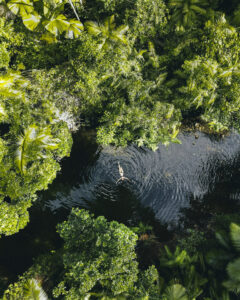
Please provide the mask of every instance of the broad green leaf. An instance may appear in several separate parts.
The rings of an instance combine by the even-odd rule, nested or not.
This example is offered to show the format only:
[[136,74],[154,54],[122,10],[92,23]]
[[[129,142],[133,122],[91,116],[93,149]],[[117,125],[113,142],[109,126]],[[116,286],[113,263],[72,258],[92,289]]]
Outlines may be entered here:
[[39,15],[35,12],[31,13],[33,14],[25,15],[23,15],[22,18],[24,24],[28,29],[32,31],[36,28],[39,23],[41,19],[41,16]]
[[67,31],[66,32],[66,36],[65,34],[66,38],[74,39],[73,38],[75,37],[76,38],[81,34],[84,29],[83,24],[79,21],[71,19],[70,21],[69,19],[69,24],[70,24]]
[[88,22],[84,22],[86,23],[84,24],[90,34],[97,36],[97,35],[101,34],[101,30],[99,26],[96,22],[90,21],[86,21]]
[[68,21],[64,15],[58,15],[57,17],[48,21],[44,21],[43,24],[46,29],[47,30],[56,36],[59,34],[63,33],[63,32],[68,30],[69,26],[69,22]]
[[8,7],[16,16],[19,12],[21,16],[27,15],[33,13],[34,9],[33,7],[33,3],[29,0],[10,0],[7,4]]

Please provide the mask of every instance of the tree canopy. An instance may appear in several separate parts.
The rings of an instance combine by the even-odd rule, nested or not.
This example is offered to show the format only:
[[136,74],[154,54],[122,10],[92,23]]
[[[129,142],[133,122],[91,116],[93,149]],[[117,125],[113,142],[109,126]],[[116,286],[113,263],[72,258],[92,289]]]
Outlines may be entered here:
[[[239,59],[240,39],[239,35],[240,9],[238,1],[214,0],[117,0],[0,0],[0,235],[11,235],[25,227],[29,219],[28,210],[37,198],[37,192],[46,189],[56,176],[60,168],[61,159],[70,155],[72,143],[71,132],[82,126],[95,129],[98,144],[125,147],[131,143],[156,150],[159,144],[179,143],[178,134],[186,124],[199,124],[209,132],[222,134],[233,129],[240,132],[240,68]],[[144,270],[139,267],[135,250],[140,238],[124,225],[108,221],[103,217],[94,218],[87,211],[74,209],[67,220],[57,228],[65,246],[56,253],[60,261],[52,263],[53,257],[42,259],[61,271],[56,276],[58,281],[51,290],[55,296],[64,299],[88,299],[92,297],[116,297],[169,300],[174,299],[230,299],[230,292],[239,292],[239,226],[233,223],[230,228],[229,257],[223,249],[223,259],[214,254],[216,258],[212,258],[211,250],[191,255],[186,249],[165,247],[156,265],[163,269],[150,266]],[[17,297],[22,299],[24,292],[40,294],[41,288],[32,271],[21,282],[21,292]],[[220,284],[213,278],[219,271],[220,266],[228,271],[220,279]],[[218,232],[216,238],[226,245]],[[43,270],[41,262],[37,267],[46,275]],[[11,298],[11,292],[6,292],[5,297]],[[18,289],[18,283],[12,289]],[[210,271],[206,271],[206,263]]]

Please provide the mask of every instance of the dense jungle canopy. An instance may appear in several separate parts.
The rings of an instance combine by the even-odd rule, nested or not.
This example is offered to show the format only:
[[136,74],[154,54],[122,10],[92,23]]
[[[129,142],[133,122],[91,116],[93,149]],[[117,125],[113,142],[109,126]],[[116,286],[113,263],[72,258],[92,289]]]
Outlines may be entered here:
[[[0,237],[15,234],[26,226],[29,220],[29,209],[37,199],[37,192],[48,188],[60,170],[61,159],[70,155],[72,144],[72,133],[83,128],[96,129],[97,141],[100,145],[124,147],[132,143],[139,147],[145,146],[155,151],[160,144],[180,143],[178,135],[184,127],[195,127],[211,134],[224,135],[231,130],[240,131],[240,4],[237,0],[25,0],[0,0]],[[157,264],[142,268],[136,258],[135,248],[149,229],[131,229],[114,221],[109,222],[103,217],[95,218],[86,211],[74,209],[67,220],[57,227],[58,232],[65,244],[60,250],[39,259],[16,284],[11,286],[4,294],[3,299],[46,299],[45,290],[50,298],[67,299],[164,299],[168,300],[203,299],[237,299],[236,293],[240,292],[240,235],[239,218],[227,218],[223,229],[217,221],[215,227],[222,229],[210,251],[197,252],[199,238],[196,233],[191,234],[194,251],[187,251],[187,241],[182,248],[166,249]],[[217,240],[224,249],[213,258]],[[206,255],[210,262],[209,270],[204,261]],[[227,273],[216,276],[220,269],[225,272],[227,267]],[[159,276],[159,265],[163,269]]]

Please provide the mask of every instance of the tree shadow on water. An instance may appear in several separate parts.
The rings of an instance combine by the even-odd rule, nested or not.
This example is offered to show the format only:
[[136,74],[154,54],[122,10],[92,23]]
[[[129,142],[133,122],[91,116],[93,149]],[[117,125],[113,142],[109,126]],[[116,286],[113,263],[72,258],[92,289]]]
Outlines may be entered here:
[[202,231],[208,231],[212,223],[215,221],[216,217],[230,215],[239,214],[240,210],[240,203],[239,199],[234,199],[227,195],[221,194],[216,191],[207,194],[201,199],[192,197],[190,201],[190,207],[181,209],[180,212],[179,226],[183,229],[192,228]]
[[[188,208],[184,208],[180,210],[180,220],[179,225],[185,228],[191,228],[195,227],[197,229],[202,230],[206,229],[216,216],[230,215],[235,214],[240,212],[240,188],[239,184],[240,178],[240,156],[235,159],[235,160],[227,162],[225,161],[220,162],[218,161],[214,163],[218,163],[217,168],[214,169],[214,174],[210,173],[209,178],[209,189],[203,197],[199,198],[192,196],[190,200],[190,205]],[[215,178],[214,180],[211,178]]]
[[85,207],[91,211],[96,216],[105,216],[108,221],[117,221],[126,225],[138,234],[139,238],[137,244],[136,251],[140,267],[144,269],[153,264],[158,262],[159,250],[163,242],[169,241],[172,237],[172,232],[167,229],[167,225],[160,222],[155,216],[155,214],[150,207],[143,206],[135,193],[129,188],[129,184],[121,182],[123,183],[116,185],[114,185],[107,183],[102,183],[95,187],[95,190],[93,199],[89,200],[84,199]]

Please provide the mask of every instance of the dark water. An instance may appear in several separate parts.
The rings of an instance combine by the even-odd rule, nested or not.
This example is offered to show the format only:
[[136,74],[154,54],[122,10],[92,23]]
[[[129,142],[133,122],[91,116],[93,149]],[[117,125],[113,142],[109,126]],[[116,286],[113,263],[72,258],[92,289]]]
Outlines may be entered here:
[[[233,133],[223,139],[212,138],[202,133],[186,133],[180,135],[181,145],[173,144],[168,147],[160,145],[158,150],[154,152],[148,149],[130,146],[125,149],[116,149],[112,147],[97,147],[94,143],[94,138],[86,132],[84,136],[79,136],[66,167],[62,169],[62,173],[43,197],[44,208],[49,208],[53,213],[64,207],[68,209],[74,206],[91,206],[93,202],[97,202],[99,206],[104,206],[102,211],[109,209],[106,205],[114,206],[114,202],[122,201],[124,207],[124,194],[127,198],[127,192],[134,194],[135,199],[145,206],[149,207],[154,211],[156,218],[165,223],[176,223],[179,218],[180,208],[189,207],[191,198],[201,199],[210,193],[218,194],[220,198],[225,197],[236,200],[240,200],[240,187],[238,183],[240,179],[240,135]],[[118,161],[124,171],[124,175],[128,180],[117,182],[120,177],[118,167]],[[124,188],[126,192],[119,197],[120,188]],[[123,206],[123,211],[118,214],[127,213]],[[108,204],[105,203],[108,198]]]
[[[168,147],[162,146],[155,152],[145,148],[138,148],[132,145],[124,149],[116,149],[112,147],[98,147],[95,141],[94,131],[83,131],[74,136],[74,144],[70,158],[65,158],[62,163],[62,170],[46,192],[39,193],[39,199],[30,211],[31,217],[30,224],[23,230],[14,236],[1,238],[0,243],[0,276],[3,281],[13,280],[17,274],[21,274],[32,262],[32,258],[47,251],[60,246],[61,242],[55,231],[56,224],[64,220],[73,206],[86,207],[97,215],[104,215],[110,220],[114,219],[134,227],[139,221],[144,221],[161,229],[162,241],[168,238],[167,229],[178,223],[180,218],[191,216],[193,222],[198,222],[201,217],[200,212],[205,211],[206,215],[212,209],[218,212],[226,212],[239,211],[240,189],[240,135],[233,133],[223,139],[211,137],[199,132],[195,133],[184,133],[180,135],[181,145],[173,144]],[[128,180],[117,182],[120,177],[118,167],[119,162]]]

